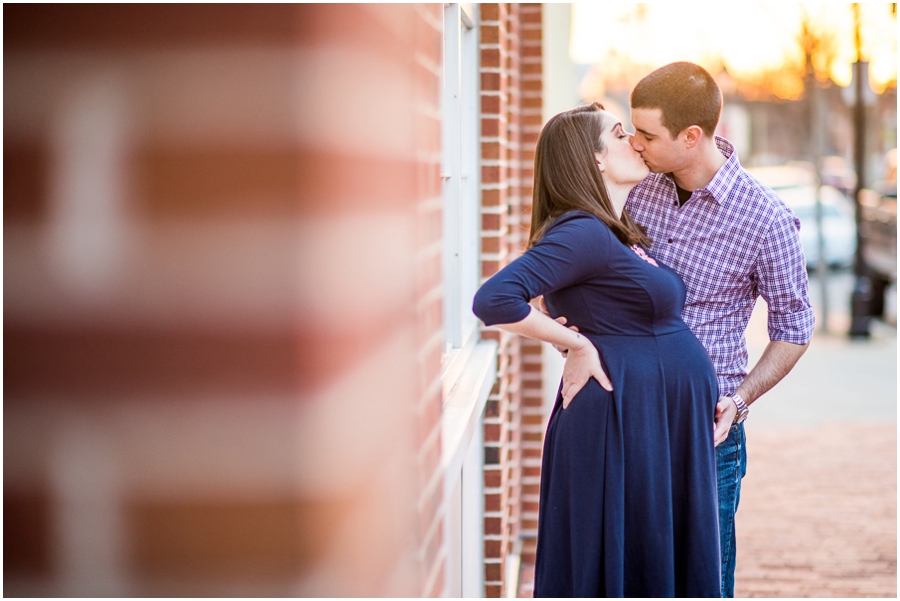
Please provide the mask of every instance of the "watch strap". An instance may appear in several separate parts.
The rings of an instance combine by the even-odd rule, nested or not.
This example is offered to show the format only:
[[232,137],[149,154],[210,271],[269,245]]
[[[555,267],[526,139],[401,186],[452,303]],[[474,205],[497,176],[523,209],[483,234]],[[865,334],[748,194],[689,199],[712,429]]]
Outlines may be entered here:
[[747,419],[749,412],[749,408],[742,397],[734,391],[730,396],[737,408],[737,412],[733,424],[739,424]]

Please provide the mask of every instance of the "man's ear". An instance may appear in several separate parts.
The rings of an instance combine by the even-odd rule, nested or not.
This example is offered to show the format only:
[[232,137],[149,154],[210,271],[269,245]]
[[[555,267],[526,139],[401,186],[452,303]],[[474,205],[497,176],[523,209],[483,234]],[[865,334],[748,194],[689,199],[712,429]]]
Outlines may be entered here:
[[693,148],[698,144],[703,135],[703,129],[696,125],[690,125],[681,132],[680,136],[683,136],[687,148]]
[[600,171],[602,172],[605,171],[605,163],[603,159],[603,155],[599,152],[595,152],[594,155]]

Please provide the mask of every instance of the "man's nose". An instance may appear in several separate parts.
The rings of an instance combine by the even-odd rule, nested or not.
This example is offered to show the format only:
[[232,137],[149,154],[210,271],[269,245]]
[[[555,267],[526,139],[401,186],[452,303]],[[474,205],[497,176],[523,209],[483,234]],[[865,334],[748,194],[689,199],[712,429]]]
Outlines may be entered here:
[[629,134],[629,141],[633,149],[639,152],[644,148],[641,145],[638,141],[636,136],[632,134]]

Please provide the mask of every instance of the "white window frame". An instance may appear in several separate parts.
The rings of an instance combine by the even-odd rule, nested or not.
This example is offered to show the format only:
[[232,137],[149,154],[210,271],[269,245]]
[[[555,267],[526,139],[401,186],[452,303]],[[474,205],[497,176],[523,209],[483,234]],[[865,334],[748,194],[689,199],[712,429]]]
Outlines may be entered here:
[[444,401],[442,417],[442,466],[444,481],[444,545],[446,561],[444,597],[484,597],[483,518],[483,418],[486,401],[496,377],[497,342],[480,340],[478,322],[471,309],[480,274],[479,82],[477,4],[444,4],[443,9],[442,145],[443,235],[442,249],[445,345],[441,375]]
[[443,188],[443,260],[445,301],[444,326],[446,335],[445,364],[449,363],[477,331],[477,320],[471,310],[473,296],[478,286],[479,232],[478,91],[478,43],[474,15],[466,12],[466,8],[472,11],[478,10],[476,5],[444,4],[444,63],[442,85],[442,157],[441,172]]

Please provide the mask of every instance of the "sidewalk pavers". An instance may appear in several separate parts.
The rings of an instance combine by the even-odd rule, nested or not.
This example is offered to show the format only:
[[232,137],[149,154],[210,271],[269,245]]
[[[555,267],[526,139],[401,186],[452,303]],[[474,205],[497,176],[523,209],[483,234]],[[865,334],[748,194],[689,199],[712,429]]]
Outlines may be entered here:
[[896,424],[831,423],[812,429],[770,426],[748,431],[748,472],[743,482],[742,496],[737,517],[737,564],[734,593],[738,597],[895,597],[897,593],[896,569],[897,549],[897,467]]

